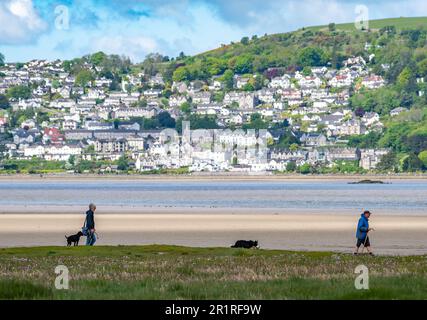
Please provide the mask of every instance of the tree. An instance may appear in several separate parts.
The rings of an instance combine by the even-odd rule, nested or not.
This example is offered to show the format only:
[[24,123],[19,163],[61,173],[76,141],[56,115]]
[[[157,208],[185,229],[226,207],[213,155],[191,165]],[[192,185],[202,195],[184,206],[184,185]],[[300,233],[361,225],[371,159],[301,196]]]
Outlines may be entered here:
[[418,63],[417,68],[418,66],[418,71],[420,76],[427,77],[427,58],[423,60]]
[[10,122],[9,121],[10,127],[15,127],[19,125],[23,122],[29,119],[34,119],[35,115],[35,113],[33,109],[28,109],[24,110],[19,110],[15,112],[11,113]]
[[352,110],[357,110],[357,114],[358,116],[362,115],[363,111],[370,112],[376,112],[382,115],[388,115],[392,109],[402,106],[402,96],[399,95],[399,92],[392,88],[384,87],[376,90],[362,90],[358,93],[353,95],[350,99],[350,106],[354,109]]
[[32,95],[31,87],[23,85],[20,85],[9,88],[9,89],[7,93],[7,96],[12,99],[30,99]]
[[60,82],[58,81],[60,80],[54,79],[52,81],[52,88],[57,89],[61,86]]
[[128,171],[129,169],[129,164],[127,159],[126,156],[122,156],[122,158],[121,156],[117,163],[118,167],[118,170],[123,171]]
[[311,166],[307,163],[304,164],[299,167],[298,166],[298,171],[302,174],[309,174],[311,171]]
[[254,91],[255,89],[255,88],[252,83],[247,83],[243,86],[242,90],[243,88],[243,91],[250,92]]
[[184,102],[180,107],[180,109],[183,113],[188,114],[192,113],[191,112],[191,104],[188,102]]
[[249,37],[244,37],[241,39],[241,43],[244,45],[248,45],[249,43]]
[[312,72],[312,71],[311,67],[307,66],[305,66],[302,72],[304,76],[310,76]]
[[250,119],[250,123],[243,126],[244,129],[257,129],[255,130],[263,129],[267,129],[269,124],[264,121],[263,120],[261,114],[257,113],[255,113],[251,115]]
[[286,171],[291,172],[295,172],[297,168],[296,162],[295,161],[291,161],[287,163],[286,167]]
[[229,70],[226,70],[222,78],[222,80],[227,91],[228,90],[232,90],[234,85],[234,74],[232,70],[228,69]]
[[394,26],[386,26],[382,28],[381,27],[380,32],[381,34],[385,34],[383,33],[390,35],[388,36],[392,36],[396,34],[396,27]]
[[293,152],[294,152],[298,151],[299,147],[299,145],[295,143],[294,143],[290,145],[289,150]]
[[363,135],[356,135],[350,136],[348,140],[349,140],[348,145],[350,147],[356,147],[360,148],[365,149],[377,148],[379,140],[381,139],[381,133],[373,131],[372,131],[367,134]]
[[68,162],[71,166],[75,167],[74,166],[76,163],[76,157],[75,155],[71,155],[68,160]]
[[252,73],[253,69],[253,57],[250,55],[243,55],[233,58],[229,61],[229,68],[233,70],[235,73],[239,74],[243,74]]
[[0,55],[0,66],[3,66],[4,64],[5,57],[4,56],[1,52]]
[[182,66],[181,66],[174,71],[173,76],[173,81],[178,82],[187,81],[185,80],[190,80],[190,75],[189,71],[186,67]]
[[8,109],[10,106],[9,101],[7,97],[8,96],[2,95],[0,95],[0,109]]
[[407,172],[413,172],[417,171],[425,169],[424,168],[424,163],[420,160],[418,156],[417,156],[413,153],[412,153],[404,159],[402,166],[403,170]]
[[377,169],[381,171],[388,171],[397,172],[398,170],[399,162],[397,156],[395,152],[389,152],[389,153],[383,156],[377,166]]
[[85,87],[90,83],[95,80],[94,76],[91,71],[87,70],[81,70],[77,75],[75,81],[76,86]]
[[306,47],[300,51],[297,60],[298,65],[302,68],[306,67],[307,65],[308,67],[315,66],[324,66],[327,62],[326,55],[324,51],[320,48],[318,47]]
[[296,144],[297,146],[299,142],[299,141],[288,127],[283,134],[281,136],[277,145],[277,147],[284,149],[290,149],[292,145]]
[[336,24],[334,23],[329,23],[328,28],[330,32],[332,32],[336,31]]
[[[217,119],[216,116],[209,116],[207,115],[203,116],[195,114],[191,114],[185,119],[191,123],[191,129],[195,130],[200,129],[218,129],[219,127],[217,123]],[[176,131],[181,132],[182,130],[182,119],[181,119],[177,121]]]
[[418,154],[422,151],[427,149],[427,131],[426,133],[422,132],[420,133],[414,132],[416,133],[412,133],[405,139],[403,139],[403,142],[407,149],[407,150]]
[[427,150],[422,151],[421,153],[419,153],[418,157],[422,162],[423,163],[425,168],[427,168]]
[[104,52],[98,52],[90,56],[90,60],[94,65],[99,66],[103,64],[108,57],[107,56]]
[[162,113],[158,114],[157,118],[160,126],[164,128],[175,128],[176,124],[175,119],[171,117],[170,113],[168,112],[160,112]]
[[409,67],[407,67],[402,70],[397,80],[398,85],[403,89],[407,91],[412,92],[416,91],[417,87],[416,84],[415,77],[412,71]]

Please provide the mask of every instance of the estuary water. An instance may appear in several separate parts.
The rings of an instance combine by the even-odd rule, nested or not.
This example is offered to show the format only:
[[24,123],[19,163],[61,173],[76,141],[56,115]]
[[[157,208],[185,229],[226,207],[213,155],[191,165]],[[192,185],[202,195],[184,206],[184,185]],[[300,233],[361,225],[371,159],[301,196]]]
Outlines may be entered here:
[[42,181],[18,181],[0,181],[0,207],[5,214],[11,207],[19,211],[30,211],[34,208],[41,208],[68,207],[86,207],[88,203],[93,202],[100,206],[112,208],[212,208],[232,208],[254,210],[258,209],[319,210],[335,213],[341,210],[358,210],[365,209],[404,214],[427,214],[427,181],[419,180],[397,180],[389,184],[366,184],[352,185],[340,180],[333,181],[263,181],[204,181],[196,180],[192,181],[180,180],[162,181],[126,180]]

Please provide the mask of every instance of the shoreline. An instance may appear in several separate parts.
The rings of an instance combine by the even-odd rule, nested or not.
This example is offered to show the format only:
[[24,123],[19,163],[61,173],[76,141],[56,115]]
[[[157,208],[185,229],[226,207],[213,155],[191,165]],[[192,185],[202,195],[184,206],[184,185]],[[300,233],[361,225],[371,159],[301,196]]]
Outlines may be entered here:
[[[196,216],[200,215],[207,216],[292,216],[328,216],[333,217],[350,216],[352,217],[357,216],[364,210],[359,208],[335,209],[289,208],[248,208],[226,207],[166,207],[161,206],[157,207],[129,206],[106,206],[98,205],[97,216],[107,216],[122,215],[135,216],[166,215],[177,216],[181,215],[192,216]],[[83,215],[87,209],[87,206],[77,205],[65,205],[61,206],[57,205],[21,206],[12,205],[10,206],[2,206],[0,209],[0,217],[9,215],[20,216],[36,216],[40,215],[55,216]],[[398,209],[391,210],[387,209],[376,209],[371,211],[377,216],[400,217],[427,217],[427,213],[421,210],[413,210],[402,214],[402,210]]]
[[146,181],[204,181],[208,180],[217,181],[339,181],[346,180],[353,182],[360,180],[380,180],[384,181],[391,180],[409,180],[413,181],[420,180],[427,180],[427,174],[395,174],[391,175],[387,174],[364,174],[330,175],[332,174],[318,175],[286,174],[232,174],[228,173],[208,174],[189,174],[181,175],[161,174],[157,175],[117,174],[106,175],[92,174],[49,174],[39,175],[17,174],[0,174],[0,181],[8,181],[12,180],[25,181],[80,181],[95,180]]

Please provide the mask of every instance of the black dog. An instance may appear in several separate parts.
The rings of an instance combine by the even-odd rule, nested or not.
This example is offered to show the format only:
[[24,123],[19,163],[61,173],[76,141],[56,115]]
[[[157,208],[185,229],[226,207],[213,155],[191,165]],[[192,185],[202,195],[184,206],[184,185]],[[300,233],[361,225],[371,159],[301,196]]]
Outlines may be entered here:
[[67,246],[71,246],[73,242],[75,247],[79,245],[80,237],[84,235],[83,234],[80,230],[77,234],[68,237],[66,235],[65,237],[67,241]]
[[231,248],[246,248],[244,249],[258,248],[258,241],[253,241],[249,240],[249,241],[244,240],[240,240],[236,242],[235,245],[231,246]]

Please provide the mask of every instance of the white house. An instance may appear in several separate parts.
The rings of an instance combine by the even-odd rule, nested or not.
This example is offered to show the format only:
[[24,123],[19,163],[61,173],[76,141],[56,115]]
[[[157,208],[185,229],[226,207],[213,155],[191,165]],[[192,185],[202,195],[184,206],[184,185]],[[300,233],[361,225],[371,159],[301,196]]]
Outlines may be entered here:
[[370,75],[372,76],[365,77],[362,81],[362,85],[370,89],[376,89],[384,86],[385,85],[385,81],[381,76],[375,75]]
[[81,147],[77,145],[64,145],[60,146],[50,145],[42,146],[44,145],[37,145],[33,146],[29,146],[24,149],[24,156],[28,158],[36,157],[40,158],[44,158],[45,160],[52,161],[67,161],[72,155],[76,156],[81,155],[82,151]]
[[389,152],[388,150],[384,149],[374,150],[376,149],[368,149],[364,150],[361,150],[361,154],[360,165],[363,169],[368,170],[376,169],[377,166],[380,162],[383,156],[388,154]]
[[286,74],[281,77],[277,77],[273,78],[269,84],[269,87],[277,89],[277,88],[288,89],[291,87],[291,79],[289,75]]
[[390,115],[393,117],[398,115],[403,112],[408,111],[408,109],[402,107],[398,107],[396,108],[392,110],[391,109]]
[[179,107],[186,102],[187,102],[187,98],[185,96],[179,95],[174,95],[169,98],[169,106],[172,107]]

